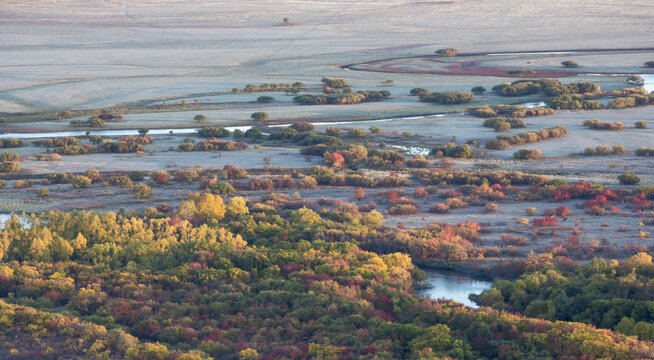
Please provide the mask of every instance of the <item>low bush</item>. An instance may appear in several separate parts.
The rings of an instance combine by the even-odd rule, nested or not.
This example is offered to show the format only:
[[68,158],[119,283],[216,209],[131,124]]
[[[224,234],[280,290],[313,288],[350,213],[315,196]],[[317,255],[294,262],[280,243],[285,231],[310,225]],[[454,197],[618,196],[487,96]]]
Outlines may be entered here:
[[46,138],[32,141],[33,146],[50,147],[59,147],[67,145],[77,145],[79,141],[76,137],[69,136],[71,137]]
[[558,221],[556,218],[550,217],[546,217],[544,218],[539,218],[533,219],[532,223],[534,226],[543,227],[554,227],[558,225]]
[[198,131],[198,136],[206,138],[217,138],[226,137],[230,135],[230,132],[223,127],[206,127],[199,130]]
[[626,147],[623,145],[615,145],[612,147],[600,145],[595,148],[591,147],[585,149],[582,154],[585,156],[596,156],[617,155],[622,155],[627,153]]
[[440,49],[434,52],[436,54],[443,57],[453,57],[457,55],[458,54],[458,50],[454,48],[443,48],[445,49]]
[[89,153],[95,150],[94,146],[90,144],[86,144],[82,145],[67,145],[54,149],[54,152],[60,155],[84,155]]
[[521,149],[517,151],[513,155],[515,159],[524,160],[537,160],[541,158],[542,158],[542,151],[538,149]]
[[42,161],[56,161],[61,159],[61,155],[57,153],[43,153],[41,154],[36,154],[35,157],[37,160]]
[[635,122],[635,127],[639,129],[647,128],[648,124],[647,121],[643,120],[640,120]]
[[16,154],[11,152],[5,152],[1,154],[0,155],[0,162],[19,162],[21,161],[20,157]]
[[0,148],[11,148],[20,147],[24,145],[24,143],[20,140],[13,138],[3,138],[5,139],[0,139]]
[[621,185],[636,185],[640,182],[640,178],[635,174],[631,172],[625,172],[618,176],[618,179]]
[[431,151],[432,154],[440,154],[447,157],[460,158],[473,158],[474,154],[473,150],[466,144],[459,145],[455,145],[452,143],[447,143],[449,144],[434,147]]
[[420,95],[420,101],[447,105],[452,104],[461,104],[470,102],[474,100],[474,94],[465,92],[456,91],[452,92],[440,92],[428,93]]
[[77,175],[70,178],[70,182],[73,186],[75,188],[87,188],[91,185],[92,181],[91,179],[85,176],[81,175]]
[[636,156],[654,156],[654,148],[649,148],[641,147],[635,151]]
[[560,126],[549,128],[534,131],[530,131],[525,133],[514,135],[499,135],[495,139],[487,141],[485,145],[486,149],[501,150],[505,150],[510,148],[513,146],[519,146],[538,142],[561,137],[567,135],[567,128]]
[[140,184],[135,185],[132,190],[135,197],[136,198],[140,199],[144,199],[149,198],[152,194],[152,190],[147,184],[143,183],[138,183]]
[[625,125],[621,122],[603,122],[597,119],[588,119],[583,121],[583,126],[596,130],[604,130],[617,131],[621,131],[626,129]]
[[561,65],[567,68],[575,68],[579,67],[579,64],[576,62],[571,60],[567,60],[562,62]]
[[0,164],[0,172],[7,173],[12,173],[20,171],[20,166],[18,162],[10,161],[6,161],[1,163]]
[[498,129],[498,124],[504,123],[508,125],[508,129],[519,128],[524,128],[525,124],[524,120],[520,118],[514,118],[492,117],[494,118],[489,118],[484,121],[483,125],[484,127],[493,128],[496,130]]

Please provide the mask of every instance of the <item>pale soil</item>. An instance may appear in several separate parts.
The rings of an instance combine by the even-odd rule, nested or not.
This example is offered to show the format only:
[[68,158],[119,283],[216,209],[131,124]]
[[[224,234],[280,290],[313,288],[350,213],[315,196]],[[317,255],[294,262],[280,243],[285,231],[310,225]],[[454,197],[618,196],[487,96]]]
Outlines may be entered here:
[[[141,1],[134,3],[95,0],[49,1],[11,1],[0,3],[0,32],[4,36],[0,47],[1,111],[33,110],[106,105],[139,98],[231,89],[249,83],[293,81],[298,80],[310,83],[325,75],[344,76],[361,85],[377,84],[388,75],[344,71],[336,65],[385,57],[433,53],[438,48],[455,47],[464,52],[593,48],[627,48],[651,45],[651,30],[654,8],[649,0],[623,1],[564,1],[532,2],[465,0],[448,2],[376,1],[211,1]],[[462,82],[467,88],[475,84],[476,79],[461,80],[440,76],[428,76],[432,84],[453,84]],[[411,84],[424,76],[393,76],[394,80]],[[280,26],[287,15],[297,26]]]

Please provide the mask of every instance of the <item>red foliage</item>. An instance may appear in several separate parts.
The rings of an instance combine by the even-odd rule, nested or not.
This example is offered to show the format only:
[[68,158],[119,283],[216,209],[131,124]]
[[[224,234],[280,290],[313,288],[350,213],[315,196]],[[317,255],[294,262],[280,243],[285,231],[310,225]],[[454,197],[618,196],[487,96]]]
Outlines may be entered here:
[[568,208],[564,206],[558,206],[556,209],[556,215],[560,217],[566,217],[570,215],[571,214],[571,210]]
[[546,217],[544,218],[537,218],[533,220],[533,225],[536,226],[544,226],[542,227],[551,226],[557,226],[559,221],[555,218],[551,217]]
[[423,198],[427,196],[428,194],[424,187],[419,187],[415,189],[414,193],[414,197],[419,198]]
[[365,197],[365,190],[361,187],[359,187],[355,190],[354,195],[355,199],[360,201],[361,200]]
[[325,158],[324,162],[329,165],[333,167],[341,167],[345,164],[345,160],[341,153],[337,151],[328,154]]

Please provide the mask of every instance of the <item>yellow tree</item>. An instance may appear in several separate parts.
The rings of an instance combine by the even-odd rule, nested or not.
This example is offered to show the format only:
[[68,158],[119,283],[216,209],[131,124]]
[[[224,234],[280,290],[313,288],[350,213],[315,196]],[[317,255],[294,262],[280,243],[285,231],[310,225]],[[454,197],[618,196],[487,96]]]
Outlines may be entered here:
[[241,215],[249,214],[249,210],[246,204],[246,200],[241,197],[234,197],[227,202],[226,210],[227,216],[232,217],[232,218]]

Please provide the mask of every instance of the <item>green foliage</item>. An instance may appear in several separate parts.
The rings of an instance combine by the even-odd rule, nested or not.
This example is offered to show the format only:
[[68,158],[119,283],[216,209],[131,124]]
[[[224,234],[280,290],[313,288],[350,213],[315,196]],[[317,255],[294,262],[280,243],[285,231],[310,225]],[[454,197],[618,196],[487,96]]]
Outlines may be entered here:
[[429,102],[433,103],[450,105],[451,104],[461,104],[470,102],[474,100],[474,94],[465,92],[455,91],[453,92],[437,92],[425,94],[420,95],[420,100],[424,102]]
[[515,159],[524,160],[537,160],[541,158],[542,158],[542,151],[538,149],[521,149],[517,151],[513,155]]
[[252,113],[250,117],[256,122],[263,122],[267,121],[269,117],[267,113],[263,112],[254,112],[256,113]]
[[576,68],[580,65],[576,62],[571,60],[567,60],[562,62],[561,65],[567,68]]
[[257,102],[260,103],[269,103],[274,102],[275,98],[271,96],[267,96],[263,95],[265,96],[260,96],[257,98]]
[[223,127],[205,127],[199,130],[198,131],[198,136],[205,138],[217,138],[226,137],[230,135],[230,134],[229,130],[228,130]]
[[627,172],[620,174],[618,177],[620,184],[625,185],[636,185],[640,182],[640,178],[635,174],[631,172]]
[[454,145],[453,143],[449,143],[443,146],[437,146],[432,149],[431,154],[440,154],[447,157],[462,158],[473,158],[474,154],[473,150],[467,144],[459,145]]
[[135,197],[136,198],[141,199],[145,199],[150,197],[152,193],[151,189],[147,184],[143,183],[139,183],[133,187],[133,193]]

